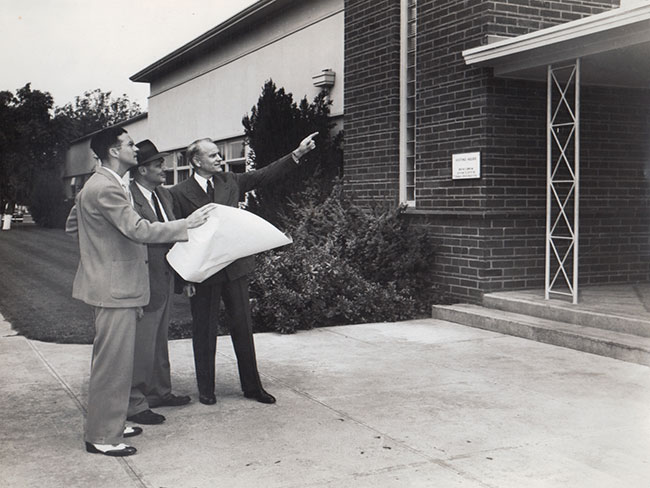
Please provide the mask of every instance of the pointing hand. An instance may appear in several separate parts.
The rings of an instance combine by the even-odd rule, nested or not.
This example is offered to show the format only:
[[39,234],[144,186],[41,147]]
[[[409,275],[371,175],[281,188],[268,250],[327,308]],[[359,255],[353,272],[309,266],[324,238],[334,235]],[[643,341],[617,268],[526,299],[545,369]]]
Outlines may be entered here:
[[320,133],[318,131],[311,134],[302,140],[298,148],[293,151],[293,153],[298,159],[308,153],[316,147],[316,144],[313,138]]

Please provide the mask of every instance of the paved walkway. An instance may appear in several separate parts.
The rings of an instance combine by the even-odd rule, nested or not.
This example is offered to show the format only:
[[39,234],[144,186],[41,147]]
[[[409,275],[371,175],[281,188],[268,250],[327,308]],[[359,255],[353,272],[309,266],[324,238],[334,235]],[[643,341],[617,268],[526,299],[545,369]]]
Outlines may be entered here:
[[279,399],[271,406],[244,399],[240,392],[229,338],[219,338],[217,405],[205,406],[196,401],[190,341],[172,341],[170,348],[175,392],[191,394],[194,401],[186,407],[158,409],[168,417],[162,426],[145,426],[145,434],[130,440],[140,450],[136,456],[119,459],[85,453],[82,432],[91,346],[46,344],[11,335],[8,324],[0,325],[0,487],[182,488],[187,487],[341,488],[426,487],[531,487],[646,488],[650,477],[650,368],[638,365],[431,319],[398,323],[371,324],[311,330],[293,335],[256,334],[258,357],[265,387]]

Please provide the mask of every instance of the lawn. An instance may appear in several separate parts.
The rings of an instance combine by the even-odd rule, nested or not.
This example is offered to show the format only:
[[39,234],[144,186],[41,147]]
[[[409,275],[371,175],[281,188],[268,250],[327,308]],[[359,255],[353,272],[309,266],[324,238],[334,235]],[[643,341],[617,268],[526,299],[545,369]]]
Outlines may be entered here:
[[[79,258],[77,243],[62,230],[54,229],[45,229],[29,223],[15,223],[10,231],[0,231],[0,312],[19,333],[31,339],[62,343],[92,343],[94,331],[91,307],[71,297],[72,285]],[[170,338],[187,337],[191,318],[187,299],[179,295],[174,295]]]

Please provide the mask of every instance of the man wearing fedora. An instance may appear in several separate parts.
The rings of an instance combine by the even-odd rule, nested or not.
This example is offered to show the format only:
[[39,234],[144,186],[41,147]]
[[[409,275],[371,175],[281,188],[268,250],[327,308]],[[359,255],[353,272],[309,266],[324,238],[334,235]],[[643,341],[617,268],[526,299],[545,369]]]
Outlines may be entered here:
[[[127,420],[142,424],[158,424],[166,420],[164,416],[152,411],[151,408],[184,405],[190,402],[190,396],[177,396],[172,393],[169,357],[168,352],[168,331],[173,291],[174,274],[165,257],[172,244],[147,244],[150,296],[149,304],[143,308],[143,317],[137,322],[133,375]],[[175,220],[172,198],[167,189],[161,185],[166,181],[164,157],[169,153],[161,153],[150,140],[144,140],[135,145],[138,149],[137,160],[139,164],[129,170],[134,180],[130,185],[134,208],[139,215],[151,222],[166,222]]]
[[78,237],[80,259],[73,285],[72,296],[93,307],[95,322],[95,333],[88,393],[85,439],[87,452],[112,456],[128,456],[136,453],[136,448],[123,443],[124,438],[141,434],[142,428],[125,427],[132,381],[137,319],[150,299],[146,244],[183,241],[188,239],[188,230],[204,224],[214,206],[207,205],[186,218],[163,223],[148,221],[136,213],[131,203],[131,196],[123,177],[127,170],[136,165],[138,149],[127,132],[121,127],[109,127],[98,132],[92,137],[90,145],[102,164],[90,178],[79,193],[66,223],[66,231]]

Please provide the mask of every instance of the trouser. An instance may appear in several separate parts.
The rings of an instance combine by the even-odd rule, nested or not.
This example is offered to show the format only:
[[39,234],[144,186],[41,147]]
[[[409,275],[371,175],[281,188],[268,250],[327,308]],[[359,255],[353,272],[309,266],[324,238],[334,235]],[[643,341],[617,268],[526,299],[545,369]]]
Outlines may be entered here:
[[247,276],[235,280],[221,282],[211,285],[196,284],[196,293],[190,300],[192,316],[193,345],[196,375],[199,394],[204,395],[214,394],[215,382],[215,361],[219,313],[221,299],[224,303],[227,322],[237,360],[241,386],[244,392],[256,392],[262,388],[257,367],[253,336]]
[[129,401],[128,416],[134,415],[157,405],[167,396],[171,394],[171,380],[168,347],[168,333],[173,287],[173,279],[169,278],[166,283],[155,284],[151,286],[165,286],[166,292],[164,301],[154,311],[145,306],[143,317],[137,322],[136,331],[133,377]]
[[133,364],[136,324],[136,308],[107,308],[95,307],[94,311],[95,319],[95,334],[89,386],[85,441],[97,444],[120,444],[123,439],[124,422],[126,418],[133,371]]

